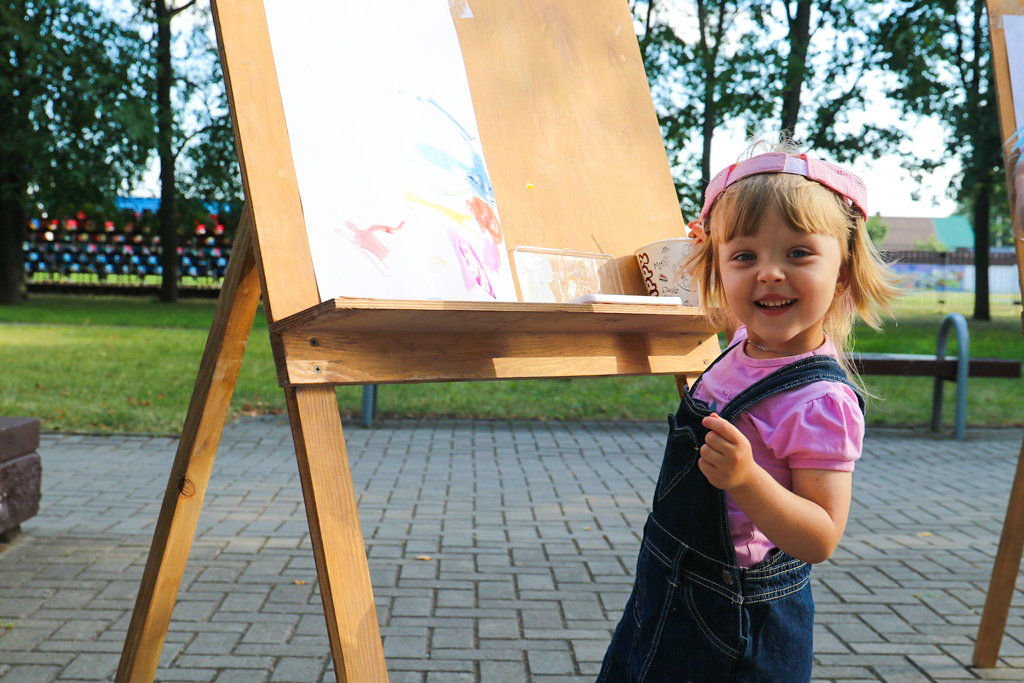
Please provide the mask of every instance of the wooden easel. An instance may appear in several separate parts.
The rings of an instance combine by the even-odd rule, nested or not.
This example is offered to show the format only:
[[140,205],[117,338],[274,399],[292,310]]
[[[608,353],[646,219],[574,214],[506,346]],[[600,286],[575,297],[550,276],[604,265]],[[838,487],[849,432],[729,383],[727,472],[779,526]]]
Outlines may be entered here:
[[[229,92],[247,201],[170,477],[116,678],[120,682],[153,680],[251,325],[262,292],[280,382],[285,393],[337,680],[358,683],[388,680],[334,386],[339,384],[652,374],[675,374],[678,379],[699,374],[719,352],[715,331],[698,310],[654,305],[477,303],[342,299],[322,302],[317,289],[262,0],[213,0],[214,13]],[[685,233],[627,4],[617,0],[472,0],[472,19],[456,19],[481,136],[509,248],[525,244],[613,254],[625,293],[644,294],[632,251],[640,245]]]
[[[1012,486],[1003,528],[973,654],[973,665],[985,668],[995,667],[1007,621],[1011,602],[1024,548],[1024,442],[1022,444],[1015,476]],[[1024,122],[1024,112],[1015,113],[1011,91],[1011,84],[1003,21],[1003,15],[1024,15],[1024,0],[987,0],[993,63],[995,71],[998,100],[1001,136],[1004,142],[1009,140]],[[1010,205],[1018,275],[1024,292],[1024,218],[1017,213],[1015,204]],[[1019,156],[1004,147],[1008,188],[1013,186],[1013,170]]]

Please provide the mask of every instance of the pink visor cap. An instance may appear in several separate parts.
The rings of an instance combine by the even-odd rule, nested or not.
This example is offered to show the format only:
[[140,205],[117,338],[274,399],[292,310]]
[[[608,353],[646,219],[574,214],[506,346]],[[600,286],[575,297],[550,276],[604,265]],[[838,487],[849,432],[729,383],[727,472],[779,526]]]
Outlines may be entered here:
[[713,205],[729,185],[749,176],[766,173],[785,173],[803,176],[819,183],[844,197],[867,219],[868,215],[865,184],[859,177],[841,167],[826,161],[811,158],[804,154],[794,156],[779,151],[755,156],[732,165],[717,174],[710,182],[705,192],[705,199],[699,218],[689,224],[691,236],[700,241],[706,236],[704,226],[705,220]]

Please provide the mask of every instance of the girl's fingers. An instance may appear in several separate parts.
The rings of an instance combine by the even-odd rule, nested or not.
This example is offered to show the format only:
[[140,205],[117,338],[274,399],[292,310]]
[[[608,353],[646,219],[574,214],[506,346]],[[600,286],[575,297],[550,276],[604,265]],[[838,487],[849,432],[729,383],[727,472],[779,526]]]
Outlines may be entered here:
[[704,418],[702,421],[703,426],[711,430],[709,437],[714,434],[720,437],[725,441],[729,443],[735,443],[741,434],[737,428],[733,424],[721,417],[717,413],[713,413],[709,416]]
[[722,455],[711,445],[706,443],[700,448],[700,454],[701,458],[710,461],[714,460]]
[[729,441],[715,431],[709,432],[705,438],[705,445],[714,451],[719,452],[729,445]]

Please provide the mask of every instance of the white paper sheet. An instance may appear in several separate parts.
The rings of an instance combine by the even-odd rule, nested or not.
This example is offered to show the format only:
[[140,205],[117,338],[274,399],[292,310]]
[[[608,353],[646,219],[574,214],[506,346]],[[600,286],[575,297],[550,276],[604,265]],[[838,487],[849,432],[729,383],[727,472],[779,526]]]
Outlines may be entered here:
[[306,0],[264,0],[317,283],[323,301],[338,296],[402,299],[479,300],[516,301],[508,255],[480,143],[462,55],[450,10],[445,0]]
[[1015,115],[1015,130],[1020,131],[1024,126],[1024,16],[1003,15],[1004,31],[1011,82],[1012,96]]

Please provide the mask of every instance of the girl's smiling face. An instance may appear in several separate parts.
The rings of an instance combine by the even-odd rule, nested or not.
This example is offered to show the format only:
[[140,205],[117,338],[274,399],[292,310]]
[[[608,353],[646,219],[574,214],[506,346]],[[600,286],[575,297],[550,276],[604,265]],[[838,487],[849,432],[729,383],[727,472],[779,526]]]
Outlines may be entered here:
[[[779,208],[771,208],[762,217],[755,232],[748,236],[737,236],[721,245],[718,251],[718,268],[725,298],[731,312],[747,329],[749,337],[754,343],[788,354],[806,353],[819,347],[824,342],[823,321],[846,277],[841,245],[835,236],[804,232],[793,228]],[[749,348],[747,352],[754,356],[777,357]]]

